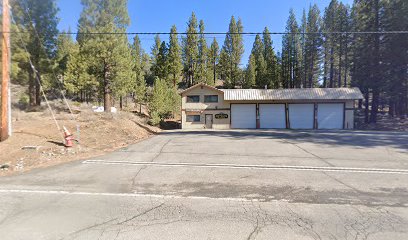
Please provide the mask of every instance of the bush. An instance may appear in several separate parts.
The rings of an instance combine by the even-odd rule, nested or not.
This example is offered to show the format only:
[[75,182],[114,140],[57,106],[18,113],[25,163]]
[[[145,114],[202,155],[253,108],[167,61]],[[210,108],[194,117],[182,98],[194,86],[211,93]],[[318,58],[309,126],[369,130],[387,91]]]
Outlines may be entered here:
[[176,89],[168,85],[166,81],[156,78],[151,98],[149,104],[150,113],[151,119],[150,124],[157,125],[162,121],[167,118],[173,115],[174,112],[178,110],[180,102],[180,97],[177,93]]
[[21,94],[18,102],[20,106],[24,108],[28,106],[29,104],[29,97],[26,93],[22,93],[24,94]]

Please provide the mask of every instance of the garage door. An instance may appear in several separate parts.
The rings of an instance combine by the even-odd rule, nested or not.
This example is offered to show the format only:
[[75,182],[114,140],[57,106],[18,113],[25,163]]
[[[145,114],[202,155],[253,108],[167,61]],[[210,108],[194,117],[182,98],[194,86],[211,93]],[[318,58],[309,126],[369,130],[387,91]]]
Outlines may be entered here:
[[231,107],[231,128],[256,128],[256,104],[232,104]]
[[289,104],[289,118],[290,128],[295,129],[313,129],[314,121],[314,104]]
[[343,124],[344,104],[340,103],[334,103],[330,104],[318,104],[317,119],[317,125],[319,129],[341,129],[343,128]]
[[283,104],[260,104],[259,106],[260,124],[260,128],[286,128],[286,120],[285,105]]

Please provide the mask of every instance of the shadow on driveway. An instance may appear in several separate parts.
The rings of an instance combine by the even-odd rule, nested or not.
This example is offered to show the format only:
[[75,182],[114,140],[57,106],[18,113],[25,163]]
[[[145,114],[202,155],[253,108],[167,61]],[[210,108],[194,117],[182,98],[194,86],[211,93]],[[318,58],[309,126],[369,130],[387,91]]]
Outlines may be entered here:
[[175,131],[162,132],[161,135],[174,135],[197,136],[212,136],[229,138],[238,140],[243,139],[254,138],[284,140],[291,140],[309,142],[320,144],[343,146],[347,146],[362,147],[366,148],[382,146],[399,148],[402,150],[408,150],[408,133],[402,132],[390,132],[368,131],[329,130],[325,131],[321,130],[241,130],[222,130],[218,131],[212,130],[181,130]]

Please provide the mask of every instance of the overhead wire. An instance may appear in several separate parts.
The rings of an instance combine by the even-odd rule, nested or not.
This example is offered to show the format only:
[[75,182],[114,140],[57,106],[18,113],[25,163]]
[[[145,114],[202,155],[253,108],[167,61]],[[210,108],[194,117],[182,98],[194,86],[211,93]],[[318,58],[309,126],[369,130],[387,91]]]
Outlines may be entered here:
[[[228,34],[233,35],[242,35],[255,36],[259,34],[266,34],[263,32],[206,32],[202,33],[198,32],[178,32],[174,33],[168,32],[60,32],[56,35],[169,35],[173,34],[182,35],[224,35]],[[363,34],[361,35],[368,34],[408,34],[408,30],[403,30],[399,31],[338,31],[328,32],[324,31],[314,32],[269,32],[268,35],[313,35],[320,34],[329,35],[334,34],[332,35],[345,34]],[[12,31],[7,32],[0,32],[1,33],[15,33]],[[19,32],[22,34],[30,32]]]
[[[55,114],[50,105],[48,99],[42,86],[41,82],[39,78],[39,73],[36,69],[33,63],[28,50],[21,35],[17,34],[18,35],[23,47],[23,48],[27,54],[29,63],[31,68],[32,69],[36,80],[40,87],[40,91],[42,94],[49,110],[50,110],[52,116],[55,124],[59,132],[61,133],[61,128],[56,118]],[[19,28],[13,16],[13,14],[10,14],[12,20],[16,25],[17,30],[19,30]],[[64,137],[62,134],[62,139],[64,142]],[[12,7],[8,6],[10,8],[10,12],[12,12],[11,8]]]
[[[70,105],[67,100],[62,87],[60,81],[57,77],[55,73],[54,69],[51,68],[51,71],[55,80],[56,81],[61,94],[63,98],[64,102],[68,108],[70,113],[71,119],[73,120],[75,119]],[[30,13],[29,12],[27,7],[26,9],[26,14],[29,18],[30,24],[33,29],[40,44],[44,51],[45,52],[46,52],[45,47],[42,42],[38,32],[34,25],[33,24],[33,20]],[[47,54],[44,55],[48,58]],[[48,60],[50,60],[49,58]]]

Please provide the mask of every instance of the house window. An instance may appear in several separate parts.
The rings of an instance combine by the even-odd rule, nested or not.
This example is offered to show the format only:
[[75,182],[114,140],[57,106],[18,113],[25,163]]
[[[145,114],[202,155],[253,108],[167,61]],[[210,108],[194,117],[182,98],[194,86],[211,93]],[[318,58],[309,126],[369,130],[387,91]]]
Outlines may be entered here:
[[218,101],[218,95],[207,95],[205,96],[204,97],[204,102],[209,103],[217,103]]
[[186,122],[200,122],[200,115],[187,115],[186,118]]
[[190,103],[196,103],[200,101],[200,96],[198,95],[189,95],[191,96],[187,96],[187,102]]

